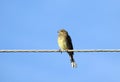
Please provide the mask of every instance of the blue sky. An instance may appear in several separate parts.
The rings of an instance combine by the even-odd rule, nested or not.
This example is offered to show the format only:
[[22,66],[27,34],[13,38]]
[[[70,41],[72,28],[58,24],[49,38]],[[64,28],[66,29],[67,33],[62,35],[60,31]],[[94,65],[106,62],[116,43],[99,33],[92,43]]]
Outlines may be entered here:
[[[57,42],[57,31],[63,28],[67,30],[71,36],[74,47],[74,49],[120,49],[120,9],[119,0],[0,0],[0,49],[59,49]],[[0,53],[0,82],[120,82],[120,53],[75,53],[74,57],[79,67],[75,69],[71,68],[70,62],[67,53],[10,53]]]

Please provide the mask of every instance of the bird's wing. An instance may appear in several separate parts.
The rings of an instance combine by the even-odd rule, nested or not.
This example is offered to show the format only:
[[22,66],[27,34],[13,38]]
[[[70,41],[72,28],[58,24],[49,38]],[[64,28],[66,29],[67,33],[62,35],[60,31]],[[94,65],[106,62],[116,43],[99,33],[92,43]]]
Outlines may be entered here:
[[71,49],[72,51],[73,47],[71,38],[68,34],[67,39],[67,43],[68,49]]

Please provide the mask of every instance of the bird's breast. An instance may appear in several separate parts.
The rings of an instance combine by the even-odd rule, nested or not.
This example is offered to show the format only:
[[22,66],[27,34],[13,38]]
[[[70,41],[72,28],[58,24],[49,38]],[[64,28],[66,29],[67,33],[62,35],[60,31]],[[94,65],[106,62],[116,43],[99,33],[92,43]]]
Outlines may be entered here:
[[58,37],[58,44],[59,46],[62,50],[66,50],[67,48],[67,42],[65,38],[63,37]]

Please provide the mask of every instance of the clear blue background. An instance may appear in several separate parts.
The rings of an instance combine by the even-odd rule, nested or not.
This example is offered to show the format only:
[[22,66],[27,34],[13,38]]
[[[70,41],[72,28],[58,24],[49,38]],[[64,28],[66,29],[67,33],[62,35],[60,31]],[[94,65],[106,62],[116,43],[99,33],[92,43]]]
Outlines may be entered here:
[[[120,0],[0,0],[0,49],[51,49],[59,49],[57,42],[57,31],[63,28],[67,30],[72,38],[73,46],[74,44],[74,49],[120,49]],[[120,82],[120,53],[75,53],[74,57],[79,67],[75,69],[71,68],[70,62],[67,53],[10,53],[0,53],[0,82]]]

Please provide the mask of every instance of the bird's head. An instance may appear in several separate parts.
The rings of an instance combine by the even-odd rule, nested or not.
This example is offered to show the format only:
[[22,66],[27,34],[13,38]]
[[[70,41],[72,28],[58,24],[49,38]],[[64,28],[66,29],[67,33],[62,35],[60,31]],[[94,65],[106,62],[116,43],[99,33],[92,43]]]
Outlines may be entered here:
[[58,31],[58,34],[61,35],[68,35],[68,32],[64,29],[62,29]]

